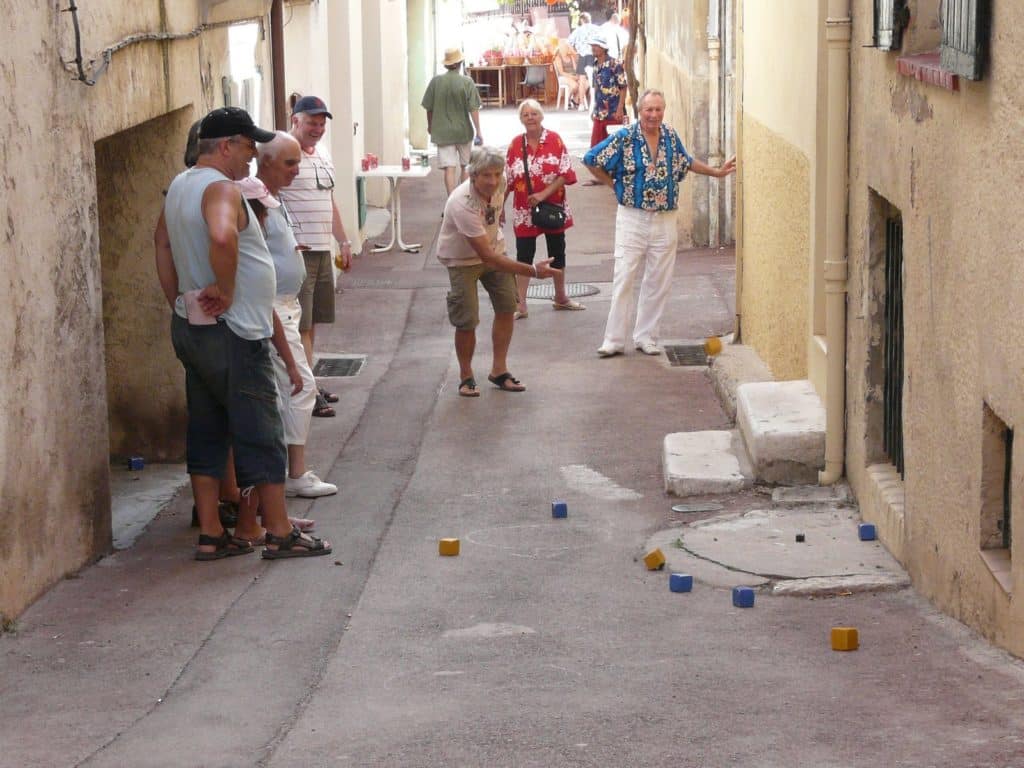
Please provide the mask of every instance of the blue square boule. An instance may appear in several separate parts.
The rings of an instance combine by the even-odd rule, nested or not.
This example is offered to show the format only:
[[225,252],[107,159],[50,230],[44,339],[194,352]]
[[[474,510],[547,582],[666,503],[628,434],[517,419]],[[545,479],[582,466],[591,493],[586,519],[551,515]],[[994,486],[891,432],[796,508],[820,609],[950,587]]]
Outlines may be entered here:
[[732,601],[734,607],[745,608],[750,608],[754,606],[755,594],[753,588],[742,586],[732,588]]
[[693,579],[692,575],[679,573],[671,573],[669,581],[670,590],[675,593],[691,592],[693,584]]

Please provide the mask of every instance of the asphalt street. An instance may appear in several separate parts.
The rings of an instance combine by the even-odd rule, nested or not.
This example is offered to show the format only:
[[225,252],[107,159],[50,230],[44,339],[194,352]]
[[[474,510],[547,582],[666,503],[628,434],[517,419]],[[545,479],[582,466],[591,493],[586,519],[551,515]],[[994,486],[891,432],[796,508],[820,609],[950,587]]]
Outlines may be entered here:
[[[517,321],[509,365],[528,391],[508,394],[488,385],[490,310],[485,310],[475,359],[482,397],[457,397],[458,374],[445,307],[445,274],[431,252],[364,254],[339,282],[339,321],[317,337],[321,352],[367,356],[359,375],[329,382],[341,398],[336,419],[316,419],[308,450],[310,464],[342,490],[337,496],[292,504],[336,545],[331,557],[267,563],[252,555],[214,563],[194,563],[187,491],[156,517],[135,544],[68,578],[41,598],[0,641],[0,768],[231,766],[306,768],[317,766],[685,766],[695,768],[1017,768],[1024,765],[1024,666],[918,598],[912,588],[810,597],[758,593],[753,609],[733,608],[728,585],[697,577],[692,593],[670,593],[667,571],[648,571],[641,561],[647,543],[661,531],[765,506],[763,488],[717,498],[723,510],[681,517],[663,491],[661,444],[666,432],[729,428],[705,371],[634,353],[602,361],[596,355],[608,306],[614,202],[606,188],[576,186],[569,193],[579,224],[569,233],[569,282],[595,287],[583,312],[554,311],[545,299],[531,299],[529,318]],[[727,250],[681,251],[663,333],[666,339],[697,339],[732,329],[734,253]],[[444,193],[437,172],[404,188],[406,241],[434,241]],[[859,628],[859,651],[831,651],[828,634],[834,625]],[[493,144],[511,137],[514,117],[485,111],[484,128]],[[569,135],[586,135],[581,116],[550,116],[547,124]],[[460,538],[460,556],[439,557],[438,539]],[[567,501],[568,518],[551,517],[555,499]]]

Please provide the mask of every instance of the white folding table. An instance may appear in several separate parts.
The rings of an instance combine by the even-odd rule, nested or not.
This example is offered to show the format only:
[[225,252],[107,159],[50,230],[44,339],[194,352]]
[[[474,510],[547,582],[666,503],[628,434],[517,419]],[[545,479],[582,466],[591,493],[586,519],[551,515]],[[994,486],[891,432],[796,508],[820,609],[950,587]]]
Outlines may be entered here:
[[384,178],[388,180],[390,195],[389,209],[391,221],[391,238],[387,244],[375,246],[370,251],[374,253],[391,250],[397,242],[402,251],[411,252],[418,252],[422,244],[408,244],[403,241],[401,229],[401,212],[400,189],[402,180],[412,178],[423,178],[429,175],[432,167],[415,164],[405,171],[401,165],[383,165],[367,170],[357,170],[357,177],[364,178]]

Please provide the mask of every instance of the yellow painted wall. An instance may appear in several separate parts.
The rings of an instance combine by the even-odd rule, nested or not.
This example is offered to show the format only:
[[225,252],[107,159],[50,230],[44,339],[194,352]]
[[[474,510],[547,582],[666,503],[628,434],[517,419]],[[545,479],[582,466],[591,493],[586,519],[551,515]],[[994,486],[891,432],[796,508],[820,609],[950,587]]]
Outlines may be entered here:
[[808,377],[807,349],[811,331],[811,276],[813,272],[813,198],[818,118],[819,38],[821,26],[819,0],[791,0],[783,14],[774,0],[744,0],[741,9],[742,35],[742,85],[740,170],[743,193],[742,229],[738,245],[738,259],[742,259],[742,283],[738,306],[743,342],[753,346],[778,379],[799,379]]
[[[1024,319],[1018,307],[1024,284],[1019,255],[1024,238],[1024,197],[1014,193],[1024,175],[1024,156],[1019,149],[1019,128],[1024,122],[1020,85],[1024,67],[1018,53],[1024,41],[1024,5],[993,3],[991,65],[980,83],[961,80],[959,93],[923,84],[896,73],[896,55],[862,47],[870,40],[871,1],[855,0],[852,50],[848,326],[848,473],[866,519],[886,522],[881,538],[904,542],[900,552],[917,588],[942,608],[1017,655],[1024,655],[1024,603],[1005,594],[980,559],[982,412],[986,402],[1011,428],[1024,426]],[[880,350],[871,285],[877,278],[877,253],[871,239],[880,235],[871,210],[882,198],[901,212],[903,222],[905,343],[904,424],[906,462],[904,522],[900,531],[876,504],[867,466],[884,459],[874,412],[880,394],[871,378]],[[1024,440],[1016,440],[1014,452],[1012,592],[1024,593]],[[912,9],[915,24],[936,25],[937,3],[920,1]]]
[[810,199],[810,163],[804,153],[749,115],[743,118],[744,196],[742,299],[742,330],[744,343],[754,347],[779,381],[806,377],[806,341],[808,330],[809,274],[808,270],[810,223],[808,214]]

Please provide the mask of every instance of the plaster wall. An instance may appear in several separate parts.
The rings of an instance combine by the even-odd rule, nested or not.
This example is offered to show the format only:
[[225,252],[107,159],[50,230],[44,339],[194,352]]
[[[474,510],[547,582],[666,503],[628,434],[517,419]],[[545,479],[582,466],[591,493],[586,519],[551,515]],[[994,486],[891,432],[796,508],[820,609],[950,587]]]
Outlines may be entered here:
[[[408,92],[408,48],[405,6],[397,3],[381,3],[377,0],[364,0],[363,9],[364,40],[381,40],[379,45],[364,46],[363,51],[365,139],[364,150],[375,153],[383,164],[399,165],[405,153],[409,106],[406,99],[394,97]],[[368,184],[368,200],[375,205],[386,205],[388,200],[388,182],[379,178]]]
[[407,30],[408,46],[407,69],[407,98],[409,121],[409,136],[412,147],[421,150],[427,149],[429,145],[426,115],[420,104],[429,81],[433,74],[436,58],[434,50],[434,30],[429,0],[407,0]]
[[772,0],[744,0],[742,7],[742,96],[739,166],[743,188],[742,230],[739,235],[738,258],[743,261],[739,307],[743,341],[753,347],[778,379],[802,379],[808,376],[808,343],[811,333],[813,254],[818,124],[820,0],[798,0],[783,14]]
[[[0,539],[0,614],[14,617],[51,584],[110,548],[110,527],[108,399],[104,302],[110,278],[112,314],[160,306],[155,275],[147,290],[144,265],[153,255],[145,245],[159,212],[160,191],[168,182],[167,170],[180,167],[185,134],[170,135],[189,120],[183,113],[139,133],[150,141],[145,148],[137,140],[121,167],[153,178],[134,178],[126,189],[139,197],[124,204],[137,218],[134,229],[126,217],[108,222],[116,240],[103,244],[99,216],[108,216],[117,189],[98,180],[115,178],[119,161],[101,143],[98,153],[107,170],[97,175],[97,142],[180,109],[198,114],[214,105],[214,85],[223,74],[226,29],[220,28],[174,41],[133,43],[113,53],[109,66],[92,88],[73,79],[62,62],[75,58],[71,17],[53,5],[0,0],[0,13],[8,22],[7,44],[0,53],[0,87],[4,91],[0,136],[0,250],[5,268],[0,284],[0,336],[10,340],[0,351],[0,517],[6,535]],[[134,4],[97,0],[81,6],[79,16],[86,67],[108,47],[137,32],[191,33],[209,9],[193,0],[148,0]],[[113,334],[120,382],[135,400],[132,412],[168,408],[162,383],[150,391],[135,381],[160,364],[150,357],[166,354],[167,330],[145,322],[138,328],[140,338],[122,328]],[[263,3],[237,1],[229,6],[243,16],[262,13]],[[103,254],[133,265],[129,271],[105,270]],[[138,288],[138,305],[130,309],[121,297]]]
[[[647,46],[646,55],[646,79],[639,88],[654,88],[664,91],[666,96],[666,123],[677,130],[691,155],[703,161],[708,158],[709,97],[707,31],[708,0],[650,0],[646,13]],[[679,224],[681,245],[704,246],[709,243],[708,200],[709,177],[692,174],[683,185],[679,201]]]
[[192,108],[182,108],[103,139],[95,144],[98,229],[101,267],[110,455],[120,461],[131,454],[145,457],[147,461],[180,461],[185,455],[183,427],[187,415],[182,373],[169,340],[169,308],[154,278],[152,226],[163,204],[163,191],[171,178],[183,169],[181,152],[152,152],[152,148],[168,141],[168,137],[185,137],[194,118]]
[[[1024,157],[1017,147],[1024,111],[1020,85],[1024,64],[1017,54],[1024,40],[1024,7],[1009,3],[992,3],[991,59],[982,82],[960,80],[958,93],[926,85],[896,73],[896,55],[862,47],[871,40],[871,2],[855,0],[852,48],[847,399],[848,419],[847,471],[866,519],[880,521],[883,541],[902,541],[897,550],[918,589],[942,608],[1017,655],[1024,655],[1024,605],[1001,588],[981,557],[983,413],[986,403],[1011,429],[1024,425],[1024,396],[1019,385],[1024,373],[1024,318],[1016,307],[1024,287],[1019,253],[1024,237],[1024,198],[1006,193],[1024,179]],[[904,356],[903,432],[905,445],[904,514],[895,517],[882,508],[868,467],[883,454],[871,414],[879,395],[874,372],[881,347],[877,325],[871,321],[878,313],[877,275],[878,199],[898,209],[903,221],[904,295]],[[1024,441],[1015,442],[1012,477],[1013,537],[1010,592],[1024,591]],[[922,25],[907,40],[934,38],[937,3],[912,3],[912,23]]]

